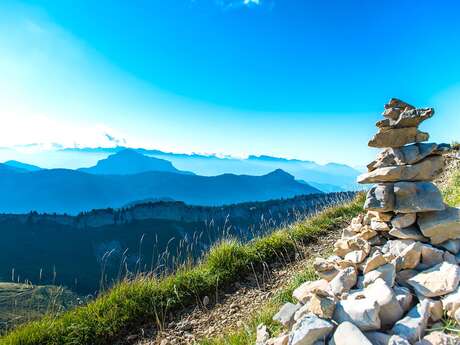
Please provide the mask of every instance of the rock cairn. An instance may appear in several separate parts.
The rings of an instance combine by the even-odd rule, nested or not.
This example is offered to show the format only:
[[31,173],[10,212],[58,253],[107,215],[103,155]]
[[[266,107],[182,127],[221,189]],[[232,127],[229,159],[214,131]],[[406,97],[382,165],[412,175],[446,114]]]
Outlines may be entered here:
[[422,143],[429,139],[429,135],[418,130],[419,123],[433,116],[434,112],[431,108],[418,109],[397,99],[392,99],[385,107],[382,120],[377,122],[378,132],[369,142],[369,146],[383,149],[375,160],[368,165],[368,172],[358,177],[358,183],[376,183],[368,191],[364,207],[367,213],[354,218],[349,226],[342,230],[342,237],[334,244],[334,254],[326,259],[316,258],[313,265],[321,279],[304,283],[292,293],[297,303],[286,303],[273,318],[285,327],[285,332],[275,338],[270,337],[264,325],[258,326],[256,345],[349,345],[460,344],[460,338],[437,331],[444,316],[460,322],[460,209],[445,205],[439,190],[431,181],[442,172],[444,165],[443,152],[449,149],[449,144]]

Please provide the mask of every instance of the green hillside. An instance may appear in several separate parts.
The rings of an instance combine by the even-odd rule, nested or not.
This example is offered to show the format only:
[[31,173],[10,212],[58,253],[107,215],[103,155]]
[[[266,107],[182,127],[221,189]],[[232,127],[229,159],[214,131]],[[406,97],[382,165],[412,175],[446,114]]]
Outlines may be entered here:
[[34,320],[46,314],[56,315],[68,309],[76,306],[79,301],[78,297],[73,293],[70,290],[54,286],[34,286],[25,284],[5,283],[0,283],[0,334],[15,327],[20,324]]
[[230,239],[213,247],[200,264],[193,267],[183,267],[174,274],[164,278],[139,277],[130,281],[124,281],[85,306],[67,312],[57,317],[49,316],[20,327],[1,339],[0,344],[11,345],[42,345],[89,344],[93,345],[112,344],[115,339],[129,330],[135,329],[145,321],[161,321],[163,315],[195,303],[196,299],[204,296],[235,281],[255,267],[278,260],[286,253],[293,252],[300,242],[314,241],[318,236],[338,227],[362,211],[363,196],[361,195],[352,202],[330,208],[313,217],[276,231],[267,236],[256,239],[246,244]]

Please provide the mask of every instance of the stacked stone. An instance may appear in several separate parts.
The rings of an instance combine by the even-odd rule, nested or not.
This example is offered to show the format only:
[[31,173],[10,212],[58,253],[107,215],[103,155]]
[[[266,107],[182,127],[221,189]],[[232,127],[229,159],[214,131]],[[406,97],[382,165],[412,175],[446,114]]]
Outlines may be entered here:
[[419,123],[433,116],[434,112],[431,108],[418,109],[397,99],[393,99],[385,105],[384,118],[376,124],[380,131],[369,141],[369,146],[383,149],[376,159],[368,165],[368,172],[358,177],[359,183],[375,183],[367,195],[364,207],[367,213],[354,218],[349,226],[342,231],[342,237],[334,244],[334,254],[326,259],[317,258],[313,265],[321,279],[303,284],[292,294],[297,303],[286,303],[273,318],[285,327],[286,331],[276,338],[270,338],[264,326],[259,326],[256,345],[345,345],[358,344],[410,345],[460,344],[460,337],[439,332],[426,333],[428,329],[435,329],[444,315],[460,323],[460,209],[447,206],[443,202],[441,193],[432,181],[443,170],[444,160],[442,153],[448,150],[448,146],[422,142],[429,140],[429,135],[418,130]]

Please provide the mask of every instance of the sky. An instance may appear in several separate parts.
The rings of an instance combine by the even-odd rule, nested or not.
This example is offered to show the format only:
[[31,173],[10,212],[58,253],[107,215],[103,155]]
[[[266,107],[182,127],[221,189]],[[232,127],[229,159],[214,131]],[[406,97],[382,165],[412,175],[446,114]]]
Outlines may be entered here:
[[458,19],[460,5],[457,1],[401,0],[376,1],[340,0],[142,0],[130,1],[98,0],[35,0],[27,1],[1,0],[0,5],[0,147],[22,150],[53,150],[63,147],[108,147],[118,145],[159,149],[172,152],[217,154],[240,157],[263,154],[291,158],[364,166],[377,152],[366,147],[384,105],[392,96],[420,107],[433,106],[437,114],[421,128],[430,132],[433,141],[448,142],[460,139],[460,26]]

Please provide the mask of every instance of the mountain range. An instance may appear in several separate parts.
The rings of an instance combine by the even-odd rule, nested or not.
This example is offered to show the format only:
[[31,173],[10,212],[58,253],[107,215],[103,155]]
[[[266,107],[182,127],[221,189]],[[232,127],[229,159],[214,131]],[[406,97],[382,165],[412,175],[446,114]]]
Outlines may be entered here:
[[100,208],[119,208],[140,200],[178,200],[194,205],[219,205],[293,197],[293,196],[320,193],[321,191],[307,184],[296,181],[293,176],[279,169],[261,176],[226,174],[215,176],[199,176],[176,169],[170,162],[133,151],[122,150],[106,159],[101,160],[93,167],[78,170],[62,169],[43,169],[32,171],[6,164],[0,164],[0,213],[26,213],[31,211],[75,214],[82,211]]
[[[362,172],[354,168],[344,164],[330,163],[323,165],[317,163],[313,161],[281,158],[264,155],[258,156],[252,155],[244,159],[240,159],[232,157],[219,157],[215,155],[187,154],[172,153],[152,149],[137,148],[132,150],[147,156],[163,159],[169,161],[178,169],[185,171],[191,171],[196,174],[206,176],[213,176],[226,173],[256,175],[263,175],[268,173],[277,169],[281,169],[292,175],[298,180],[304,181],[310,185],[315,187],[325,192],[332,192],[350,190],[356,190],[361,188],[356,182],[356,177]],[[76,159],[82,159],[88,161],[101,159],[100,157],[126,150],[126,147],[120,146],[109,148],[67,148],[61,150],[61,154],[65,154]]]

